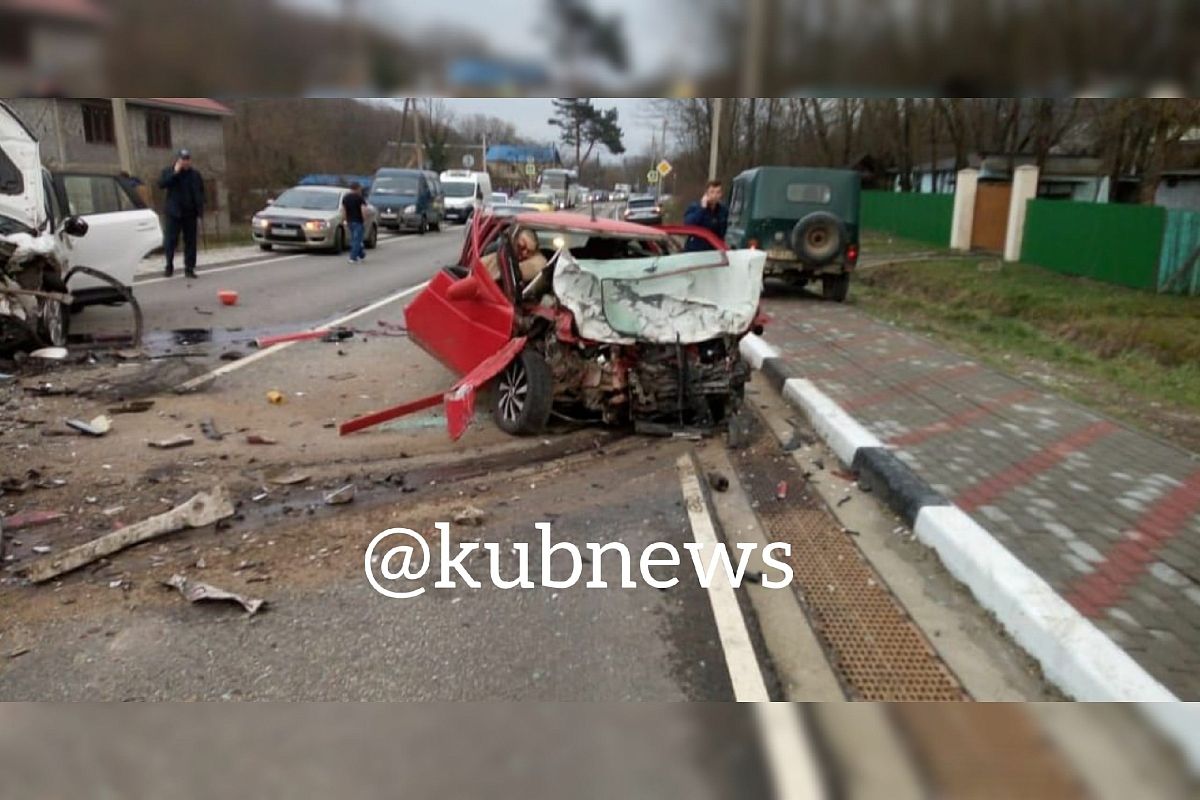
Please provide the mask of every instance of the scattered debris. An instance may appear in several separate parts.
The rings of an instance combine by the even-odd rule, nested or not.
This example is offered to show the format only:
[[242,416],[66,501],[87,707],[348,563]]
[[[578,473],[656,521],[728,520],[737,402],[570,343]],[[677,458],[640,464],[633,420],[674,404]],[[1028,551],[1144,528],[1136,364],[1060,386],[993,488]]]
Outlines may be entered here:
[[812,460],[813,466],[820,470],[825,470],[825,465],[822,459],[818,458]]
[[237,304],[239,296],[238,292],[233,290],[218,290],[218,296],[219,302],[223,305],[228,306],[232,306]]
[[68,350],[63,347],[45,347],[33,351],[29,353],[29,357],[46,360],[64,360],[68,355]]
[[26,647],[22,647],[16,649],[9,652],[6,657],[9,659],[14,659],[26,654],[32,651],[32,648]]
[[328,505],[338,505],[347,504],[353,501],[356,493],[354,484],[348,484],[324,496],[324,502]]
[[60,555],[46,557],[31,564],[26,571],[28,579],[36,583],[41,583],[141,542],[185,528],[203,527],[233,515],[235,511],[223,486],[218,486],[210,493],[200,493],[169,511],[146,519],[118,530],[92,541],[65,551]]
[[246,443],[252,445],[274,445],[278,441],[272,438],[257,434],[248,434],[245,439]]
[[1,518],[6,531],[13,531],[41,526],[54,523],[66,518],[66,513],[54,511],[45,511],[33,510],[19,513]]
[[452,519],[455,524],[474,526],[477,527],[482,525],[486,515],[484,511],[475,506],[467,505],[456,509],[453,513]]
[[220,441],[224,439],[224,434],[217,430],[213,418],[206,418],[200,422],[200,428],[203,435],[207,438],[214,441]]
[[238,351],[234,351],[225,351],[220,354],[218,358],[222,361],[236,361],[243,358],[244,354]]
[[719,472],[714,471],[708,473],[707,477],[710,486],[715,490],[719,492],[725,492],[729,486],[729,482],[728,478]]
[[852,498],[851,496],[847,495],[837,501],[836,506],[840,507],[849,502]]
[[35,553],[41,555],[48,554],[53,549],[49,546],[45,545],[35,545],[30,549]]
[[857,476],[855,473],[847,471],[843,469],[836,469],[831,471],[831,474],[847,482],[853,482],[857,480]]
[[285,400],[285,396],[280,391],[272,389],[266,393],[266,398],[269,403],[275,405],[282,404]]
[[306,482],[310,477],[309,473],[297,472],[286,472],[269,478],[270,482],[277,485],[294,485]]
[[137,400],[133,401],[128,401],[118,406],[111,407],[107,409],[109,414],[134,414],[143,413],[151,409],[154,405],[155,401],[151,400]]
[[213,315],[214,313],[212,310],[204,309],[198,306],[194,306],[194,312],[198,314],[209,316]]
[[775,491],[775,495],[776,499],[781,501],[787,498],[788,490],[788,484],[786,480],[778,481]]
[[173,449],[188,446],[194,444],[194,439],[186,434],[179,434],[175,436],[164,440],[152,441],[148,443],[150,447],[158,449]]
[[174,588],[190,603],[195,603],[203,601],[224,601],[237,603],[250,615],[257,613],[266,603],[264,599],[248,597],[201,582],[191,581],[179,574],[174,574],[167,580],[162,585]]
[[94,418],[89,422],[85,422],[77,419],[69,419],[65,420],[65,424],[69,427],[86,435],[96,437],[101,437],[108,433],[111,428],[111,419],[105,415],[101,415]]
[[863,493],[869,493],[873,490],[871,484],[861,479],[857,481],[857,486]]

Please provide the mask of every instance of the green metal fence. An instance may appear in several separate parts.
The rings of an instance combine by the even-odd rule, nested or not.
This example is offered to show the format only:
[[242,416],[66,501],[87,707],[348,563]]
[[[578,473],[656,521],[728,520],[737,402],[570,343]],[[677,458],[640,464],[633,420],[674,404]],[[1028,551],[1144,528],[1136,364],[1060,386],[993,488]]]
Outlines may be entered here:
[[945,194],[922,194],[881,191],[863,191],[861,201],[861,225],[864,229],[882,231],[904,238],[931,243],[944,247],[949,245],[954,196]]
[[1200,296],[1200,212],[1171,209],[1166,212],[1166,226],[1159,265],[1157,288],[1159,292]]
[[1165,210],[1159,207],[1075,202],[1036,199],[1028,201],[1021,260],[1059,272],[1141,289],[1157,290],[1159,281],[1160,265],[1167,216]]

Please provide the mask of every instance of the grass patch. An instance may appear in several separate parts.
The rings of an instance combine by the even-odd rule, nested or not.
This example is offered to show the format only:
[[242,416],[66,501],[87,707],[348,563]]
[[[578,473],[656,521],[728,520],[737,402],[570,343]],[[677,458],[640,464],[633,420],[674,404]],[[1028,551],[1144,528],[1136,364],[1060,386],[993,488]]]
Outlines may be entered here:
[[[947,259],[866,267],[857,274],[853,302],[871,313],[939,335],[957,346],[966,345],[991,362],[1039,361],[1054,375],[1086,377],[1072,393],[1069,379],[1063,388],[1077,400],[1129,418],[1138,414],[1137,408],[1113,408],[1114,398],[1136,397],[1191,413],[1200,413],[1200,301],[1194,298],[1164,296],[1062,275],[1025,264],[1001,264],[994,257],[982,256],[970,259]],[[1105,391],[1093,392],[1097,381]]]

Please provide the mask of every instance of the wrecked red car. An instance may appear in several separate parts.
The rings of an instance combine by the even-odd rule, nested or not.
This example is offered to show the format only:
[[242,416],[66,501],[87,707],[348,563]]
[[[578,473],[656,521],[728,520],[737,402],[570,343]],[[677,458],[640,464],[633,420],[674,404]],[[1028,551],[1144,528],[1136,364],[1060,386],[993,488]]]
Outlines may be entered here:
[[[516,435],[538,434],[552,417],[630,425],[644,433],[707,432],[722,424],[740,407],[750,370],[740,356],[738,341],[761,323],[759,304],[765,255],[756,250],[728,251],[709,231],[684,227],[653,227],[564,213],[526,213],[515,217],[475,216],[458,263],[440,270],[405,310],[409,338],[464,377],[449,391],[344,423],[340,431],[347,433],[444,402],[451,436],[461,436],[473,415],[476,391],[489,385],[492,416],[503,430]],[[701,236],[714,250],[683,252],[682,243],[690,236]]]

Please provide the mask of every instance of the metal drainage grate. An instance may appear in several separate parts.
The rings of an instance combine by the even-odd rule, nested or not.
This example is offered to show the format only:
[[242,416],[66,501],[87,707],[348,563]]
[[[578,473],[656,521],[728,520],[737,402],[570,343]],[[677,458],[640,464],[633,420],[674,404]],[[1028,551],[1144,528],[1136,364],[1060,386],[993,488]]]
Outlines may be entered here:
[[[855,545],[815,493],[811,492],[798,466],[760,426],[755,443],[735,455],[738,472],[754,503],[755,511],[770,541],[791,543],[790,563],[795,574],[794,584],[810,621],[844,687],[851,699],[886,701],[950,701],[970,698]],[[777,498],[777,486],[785,480],[790,488],[783,499]]]

